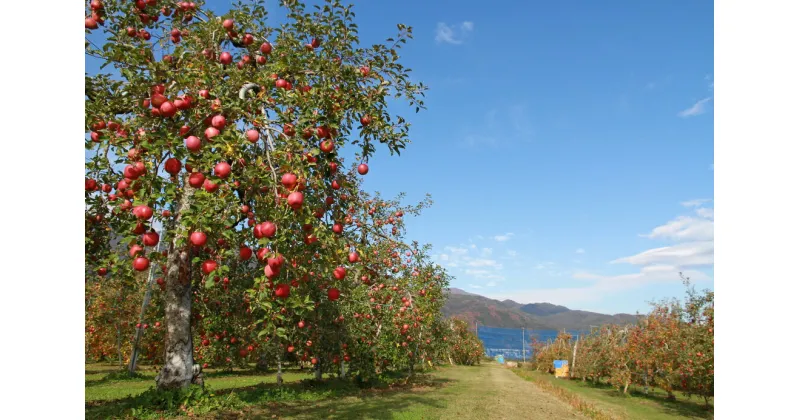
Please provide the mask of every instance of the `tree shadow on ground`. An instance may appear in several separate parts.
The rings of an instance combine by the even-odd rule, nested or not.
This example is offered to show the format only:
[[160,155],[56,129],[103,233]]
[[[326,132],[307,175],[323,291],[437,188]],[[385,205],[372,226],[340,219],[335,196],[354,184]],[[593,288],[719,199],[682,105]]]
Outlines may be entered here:
[[[281,387],[274,383],[262,383],[257,385],[214,391],[216,398],[223,399],[232,394],[246,406],[241,410],[233,411],[221,411],[213,413],[214,418],[234,419],[245,418],[270,418],[274,414],[281,416],[292,416],[300,418],[328,418],[341,419],[364,418],[391,418],[392,411],[399,410],[410,405],[419,404],[440,408],[445,406],[432,397],[427,397],[425,392],[446,386],[451,381],[443,378],[432,378],[425,375],[421,375],[406,384],[382,384],[368,388],[359,388],[353,380],[328,379],[320,382],[312,380],[305,380],[285,384]],[[141,409],[137,396],[133,395],[123,399],[85,402],[85,418],[90,419],[103,419],[123,416],[133,408]],[[349,398],[359,404],[348,404],[345,412],[337,413],[336,407],[343,398]]]
[[656,393],[645,393],[641,390],[637,389],[629,390],[629,395],[624,395],[621,391],[606,383],[599,383],[587,382],[580,385],[590,388],[596,389],[600,391],[605,395],[612,398],[635,398],[641,403],[648,403],[657,407],[666,414],[675,416],[709,418],[713,418],[713,404],[707,408],[702,400],[669,400],[666,394]]

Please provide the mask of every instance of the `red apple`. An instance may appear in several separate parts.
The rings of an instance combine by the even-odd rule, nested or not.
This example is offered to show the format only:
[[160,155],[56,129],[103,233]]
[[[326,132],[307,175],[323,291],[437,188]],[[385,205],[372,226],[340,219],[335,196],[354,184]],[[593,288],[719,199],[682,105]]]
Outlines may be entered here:
[[181,169],[181,163],[175,158],[170,158],[165,161],[164,168],[166,172],[172,175],[175,175],[179,173]]
[[335,268],[333,273],[335,278],[339,280],[341,280],[345,278],[347,271],[344,267],[338,266],[340,267]]
[[295,186],[297,182],[297,176],[291,173],[286,173],[281,177],[281,182],[285,188],[289,189],[293,189]]
[[133,210],[134,215],[141,220],[147,220],[151,218],[153,214],[153,210],[149,206],[145,205],[136,206]]
[[218,265],[214,260],[208,260],[204,261],[201,265],[201,268],[203,272],[207,275],[217,269]]
[[203,186],[206,191],[210,193],[212,193],[216,192],[219,188],[219,184],[215,183],[209,179],[205,179]]
[[290,207],[296,210],[301,208],[303,203],[304,198],[303,193],[296,191],[289,194],[287,198],[287,201]]
[[222,52],[219,59],[222,64],[227,65],[231,64],[233,59],[231,54],[228,52]]
[[228,163],[223,161],[216,164],[214,168],[214,174],[219,177],[222,178],[226,178],[230,175],[231,171],[231,167]]
[[340,291],[336,288],[330,288],[327,293],[328,295],[328,299],[332,301],[335,301],[339,299],[340,295]]
[[359,256],[357,252],[351,252],[348,257],[349,262],[354,263],[358,261],[359,260]]
[[145,246],[154,246],[158,243],[159,239],[159,237],[158,233],[154,231],[150,231],[143,234],[143,242]]
[[176,114],[178,109],[177,108],[172,102],[168,101],[166,101],[159,106],[159,109],[162,117],[169,118]]
[[194,136],[188,136],[185,140],[185,145],[187,149],[191,152],[197,152],[200,150],[202,145],[201,141],[198,137]]
[[290,291],[290,286],[287,284],[277,284],[275,290],[275,296],[284,299],[289,297]]
[[332,228],[333,232],[337,234],[341,234],[343,231],[343,226],[339,223],[335,223]]
[[260,47],[260,51],[265,55],[269,55],[272,51],[272,47],[270,43],[268,42],[264,42]]
[[359,165],[358,164],[357,170],[360,175],[365,175],[368,173],[369,169],[368,165],[364,163],[363,163]]
[[227,30],[232,30],[234,23],[233,19],[225,19],[222,24],[223,27]]
[[243,246],[240,247],[239,255],[241,260],[249,260],[252,256],[252,251],[249,247]]
[[329,153],[333,151],[334,147],[334,143],[330,140],[324,140],[320,142],[320,149],[324,152]]
[[149,266],[150,262],[148,258],[142,257],[138,257],[133,260],[133,268],[137,271],[142,271],[146,270]]
[[276,234],[277,227],[274,223],[270,221],[266,221],[261,224],[261,233],[264,237],[271,238]]
[[257,142],[259,138],[259,133],[256,129],[251,129],[246,131],[246,136],[247,140],[253,143]]
[[200,231],[195,231],[190,234],[190,242],[194,245],[200,247],[205,245],[207,241],[207,237],[206,234]]
[[226,118],[222,115],[216,115],[212,118],[211,123],[211,125],[215,128],[220,129],[220,130],[224,128],[226,124]]
[[210,140],[219,135],[220,133],[218,129],[214,127],[209,127],[204,131],[205,137],[209,140]]
[[189,185],[195,188],[199,188],[204,185],[205,177],[202,173],[198,172],[194,172],[190,174],[189,179]]

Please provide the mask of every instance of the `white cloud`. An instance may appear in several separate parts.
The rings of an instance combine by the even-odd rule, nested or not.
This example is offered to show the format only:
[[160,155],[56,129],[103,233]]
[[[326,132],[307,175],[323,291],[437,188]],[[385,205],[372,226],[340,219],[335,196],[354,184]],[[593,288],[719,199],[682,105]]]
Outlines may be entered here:
[[447,254],[440,254],[439,256],[439,260],[444,261],[448,261],[449,259],[449,255]]
[[701,208],[696,210],[696,213],[700,216],[706,218],[713,219],[714,217],[714,209],[710,208]]
[[582,248],[577,248],[575,252],[578,254],[584,254],[585,252],[586,251]]
[[464,255],[468,253],[468,249],[449,246],[446,246],[445,249],[447,251],[454,255]]
[[493,252],[492,248],[482,248],[481,253],[482,256],[491,256]]
[[[654,228],[651,232],[645,236],[652,239],[662,238],[667,239],[685,241],[713,241],[714,235],[714,222],[704,216],[701,218],[690,216],[680,216],[665,224]],[[698,209],[697,212],[706,214],[709,210]]]
[[522,103],[518,103],[499,109],[493,108],[485,112],[483,121],[478,121],[465,128],[464,137],[467,146],[484,145],[494,146],[500,144],[529,142],[533,139],[534,131],[534,126],[528,106]]
[[482,289],[482,286],[471,284],[470,283],[469,287],[475,289]]
[[500,269],[502,269],[502,265],[495,260],[489,259],[474,259],[467,262],[466,265],[472,267],[490,267]]
[[[680,216],[654,229],[648,234],[643,236],[654,239],[670,240],[676,242],[670,245],[646,250],[635,255],[619,258],[610,263],[615,264],[628,264],[639,269],[634,273],[607,275],[584,271],[579,271],[572,274],[572,279],[588,281],[588,285],[580,287],[523,290],[510,292],[506,295],[488,296],[497,299],[511,298],[519,302],[548,302],[565,305],[584,304],[588,302],[598,302],[608,296],[622,291],[655,283],[674,283],[680,281],[679,272],[695,281],[700,282],[714,280],[702,269],[714,267],[714,208],[702,206],[712,200],[700,199],[682,203],[685,207],[693,209],[693,214]],[[540,270],[546,269],[549,274],[556,276],[567,273],[554,271],[550,264],[542,263],[533,267]]]
[[506,278],[495,271],[492,271],[484,269],[467,269],[464,271],[466,275],[471,276],[476,279],[485,280],[503,280]]
[[512,258],[517,256],[518,255],[517,251],[513,250],[508,250],[507,252],[508,256],[512,257]]
[[612,264],[625,263],[647,267],[653,265],[667,265],[676,269],[674,272],[680,271],[683,267],[710,266],[714,263],[714,241],[702,241],[700,242],[693,242],[681,243],[676,245],[651,249],[632,256],[617,259],[611,262]]
[[486,284],[486,287],[495,287],[497,283],[495,281],[491,281]]
[[[576,309],[574,305],[582,305],[601,301],[609,296],[631,288],[650,283],[663,283],[681,281],[674,267],[664,266],[656,266],[644,269],[637,273],[614,276],[602,276],[585,273],[575,273],[572,278],[580,279],[593,280],[592,284],[582,287],[546,288],[538,288],[522,290],[517,290],[501,293],[486,293],[487,297],[500,300],[511,299],[521,303],[545,302],[563,305]],[[682,273],[694,281],[706,281],[710,278],[704,273],[692,270],[686,270]]]
[[698,207],[706,203],[711,201],[711,199],[707,198],[703,198],[705,199],[696,199],[685,201],[681,203],[682,206],[691,208],[695,207]]
[[437,25],[435,40],[438,43],[446,43],[456,45],[462,44],[469,33],[473,31],[474,27],[474,23],[470,21],[465,21],[458,25],[448,25],[443,22],[438,22]]
[[678,116],[683,117],[688,117],[700,115],[706,112],[706,104],[713,99],[711,97],[707,97],[698,101],[692,106],[678,113]]
[[512,233],[507,233],[504,235],[498,235],[494,236],[494,240],[498,241],[499,242],[504,242],[510,240],[513,235],[514,237],[514,234]]

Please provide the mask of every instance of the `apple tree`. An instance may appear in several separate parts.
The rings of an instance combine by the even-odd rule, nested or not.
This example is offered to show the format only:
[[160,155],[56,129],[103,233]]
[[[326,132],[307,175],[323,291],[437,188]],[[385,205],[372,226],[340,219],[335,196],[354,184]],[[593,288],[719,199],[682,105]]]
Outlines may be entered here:
[[[289,354],[295,350],[287,327],[289,314],[310,314],[323,297],[330,301],[347,300],[335,283],[347,281],[345,245],[358,243],[363,238],[358,228],[345,229],[341,222],[360,199],[357,177],[368,174],[368,160],[381,146],[396,154],[408,144],[408,121],[387,111],[390,97],[401,99],[419,110],[425,86],[409,82],[409,70],[399,63],[398,49],[411,37],[411,28],[398,24],[398,35],[384,43],[361,48],[352,10],[333,0],[309,10],[300,2],[287,0],[282,3],[286,23],[267,27],[268,12],[263,1],[236,2],[232,9],[219,17],[202,2],[93,0],[86,11],[86,55],[101,63],[101,71],[85,77],[85,146],[91,155],[86,164],[86,212],[96,231],[114,231],[132,251],[127,263],[136,271],[146,271],[152,263],[163,267],[164,359],[157,382],[160,389],[186,387],[197,377],[192,326],[198,320],[193,305],[206,304],[202,292],[246,277],[246,305],[225,302],[225,311],[251,320],[263,347],[268,336]],[[255,265],[233,264],[245,247],[254,252]],[[156,252],[155,244],[164,242],[164,252]]]

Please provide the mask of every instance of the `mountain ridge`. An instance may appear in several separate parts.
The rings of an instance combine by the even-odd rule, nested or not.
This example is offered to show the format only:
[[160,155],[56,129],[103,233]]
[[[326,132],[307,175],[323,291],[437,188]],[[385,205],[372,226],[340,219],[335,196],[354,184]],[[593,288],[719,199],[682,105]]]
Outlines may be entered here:
[[443,308],[444,315],[458,317],[472,324],[476,323],[490,327],[509,328],[522,328],[544,330],[588,330],[592,327],[607,324],[635,324],[641,316],[621,313],[611,315],[579,310],[570,309],[564,306],[543,302],[523,304],[509,299],[501,301],[489,298],[457,288],[449,288],[449,296]]

